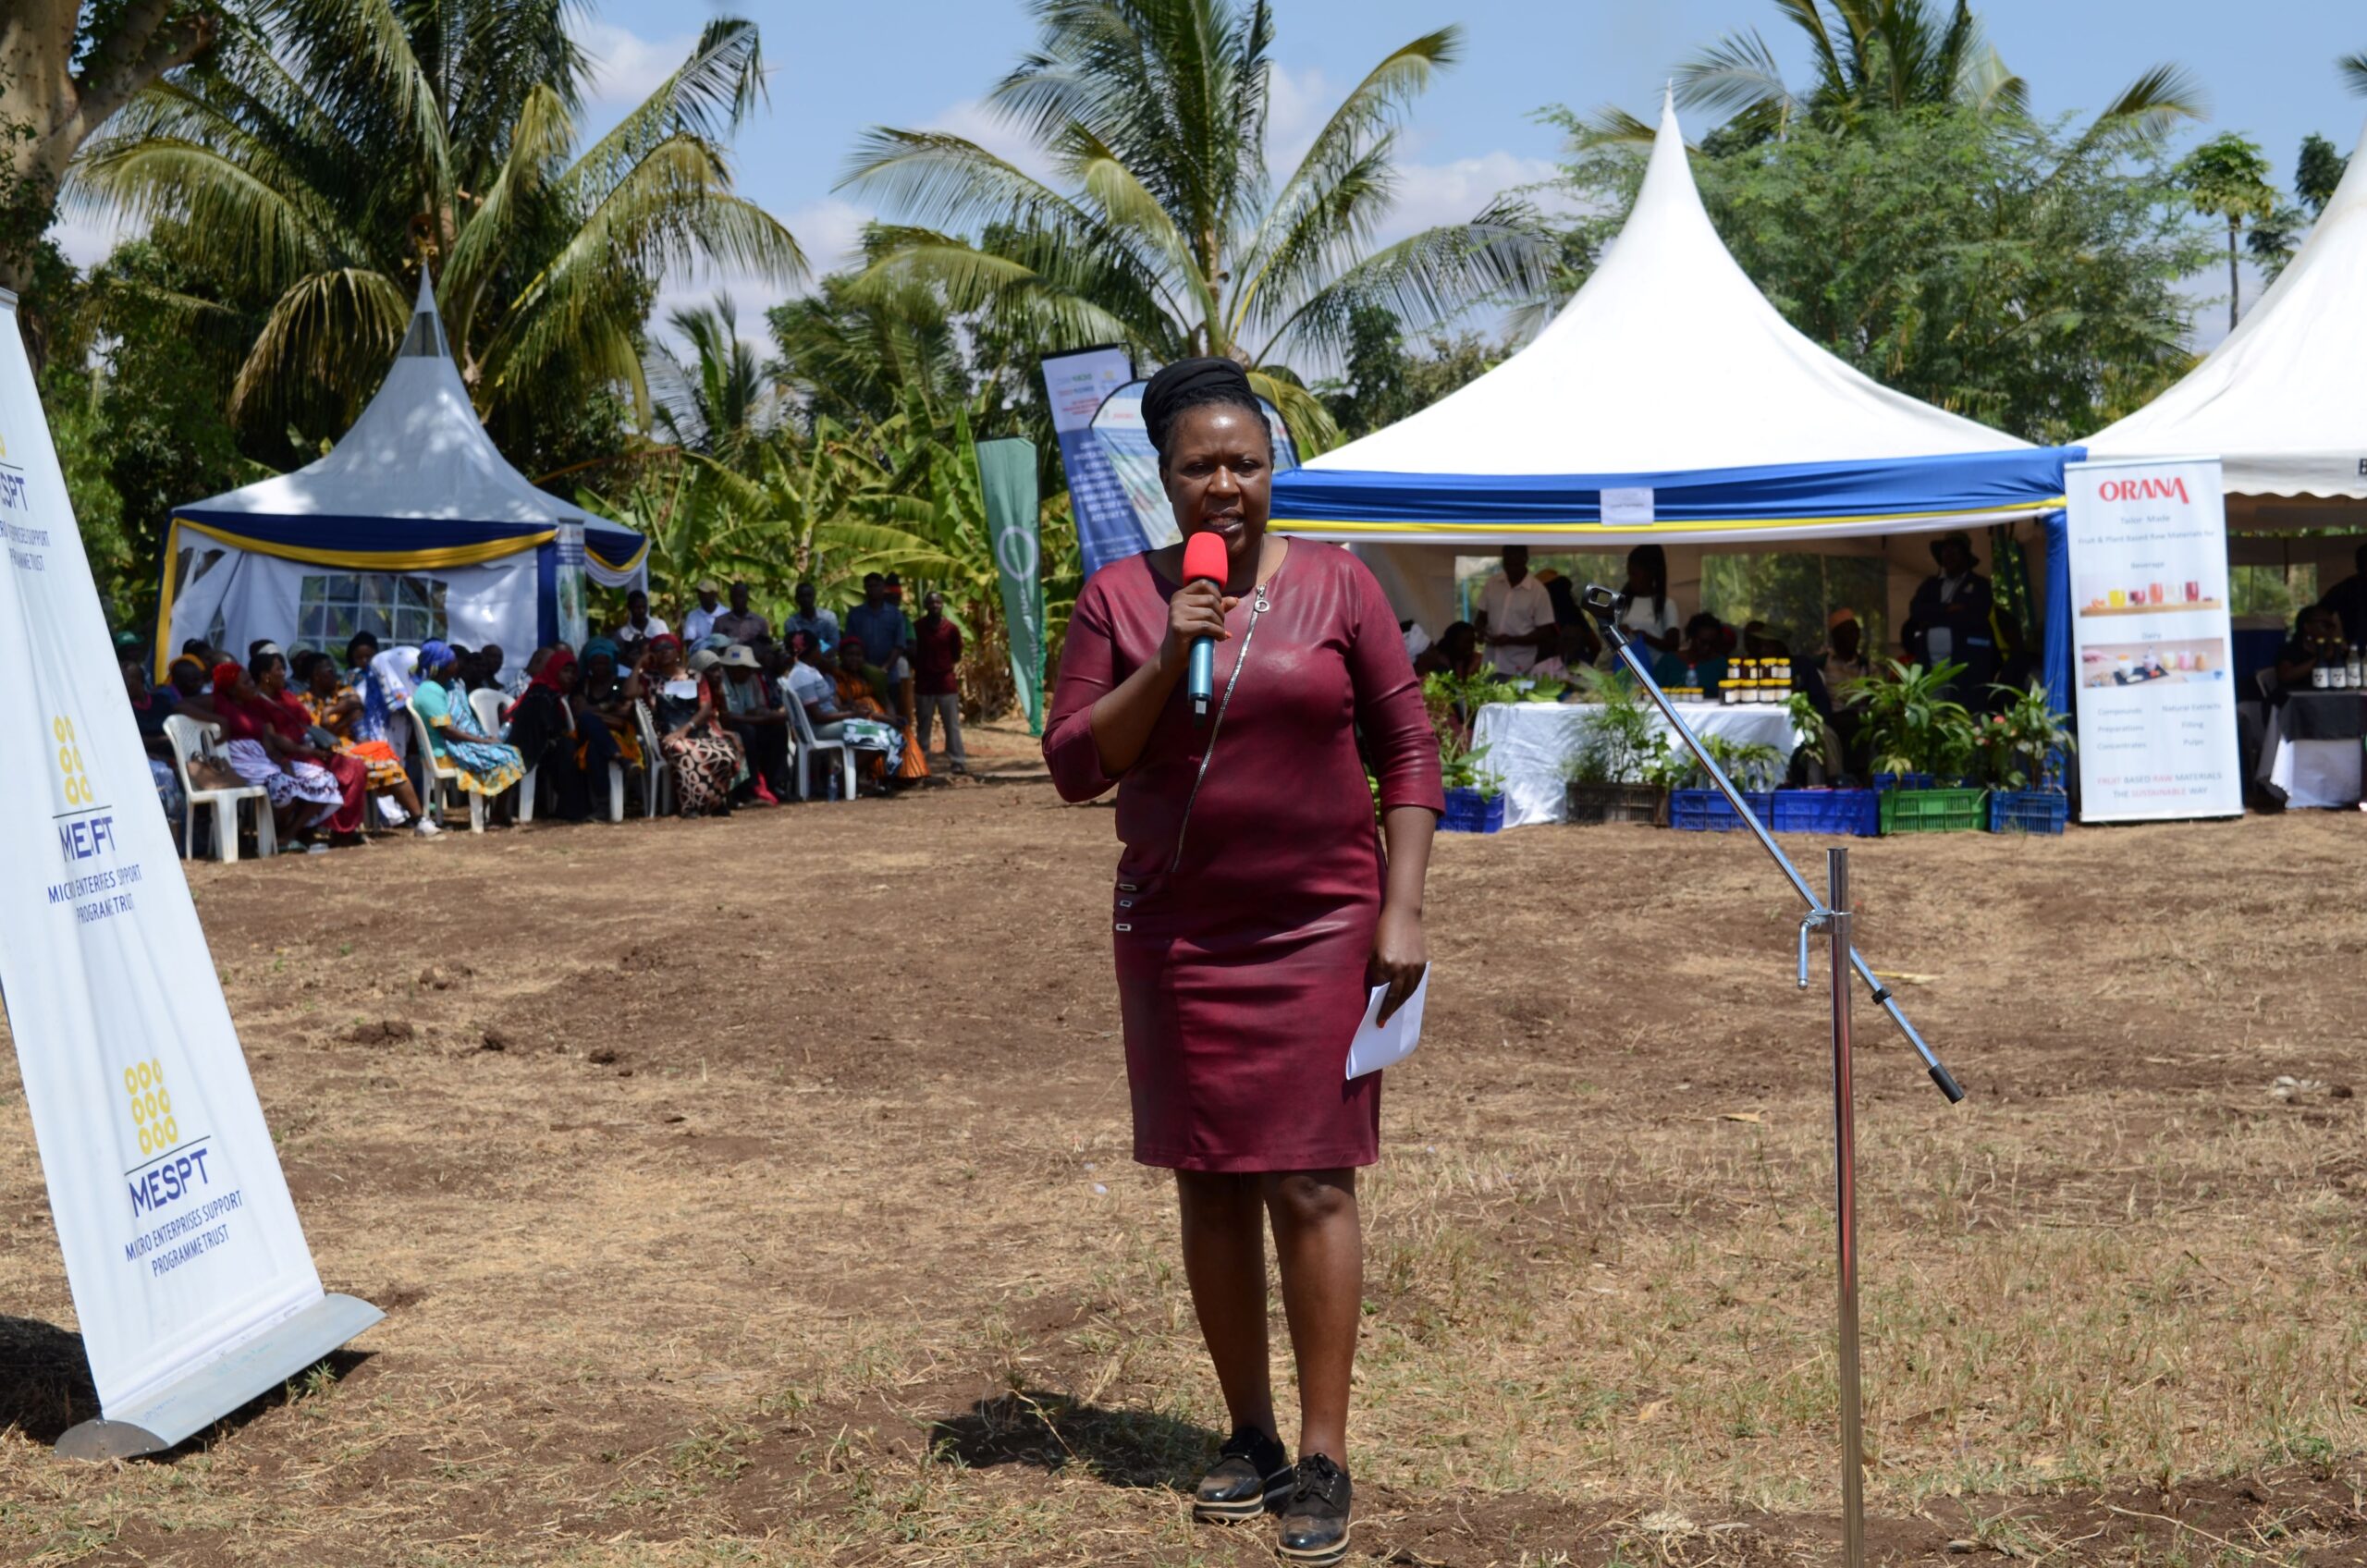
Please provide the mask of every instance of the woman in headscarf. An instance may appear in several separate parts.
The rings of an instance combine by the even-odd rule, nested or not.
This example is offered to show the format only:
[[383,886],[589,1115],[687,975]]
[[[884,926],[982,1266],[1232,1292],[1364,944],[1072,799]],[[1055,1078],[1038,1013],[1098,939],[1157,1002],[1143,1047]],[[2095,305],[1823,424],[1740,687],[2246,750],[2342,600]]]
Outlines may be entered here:
[[[631,772],[645,766],[633,705],[646,694],[639,671],[619,669],[619,644],[608,637],[595,636],[586,642],[581,664],[581,676],[570,702],[581,739],[585,733],[587,717],[606,728],[617,749],[618,760]],[[588,746],[580,753],[580,760],[589,766]]]
[[289,851],[325,849],[325,845],[300,843],[298,838],[336,816],[343,809],[344,790],[338,780],[319,764],[312,748],[289,742],[273,717],[278,704],[265,702],[244,667],[226,659],[212,672],[214,717],[223,734],[225,759],[244,782],[264,788],[282,844]]
[[579,717],[574,700],[580,685],[581,668],[572,650],[561,644],[538,653],[528,686],[509,710],[507,738],[527,767],[546,772],[553,780],[558,819],[574,823],[592,819],[592,783],[606,779],[609,765],[619,759],[612,731],[595,717]]
[[458,660],[453,649],[440,640],[429,640],[418,648],[418,687],[411,695],[411,704],[427,725],[435,755],[457,769],[462,788],[491,802],[522,779],[525,770],[517,749],[477,732],[461,716],[470,712],[458,680]]
[[387,739],[359,740],[356,733],[364,717],[364,699],[342,679],[335,659],[325,654],[298,655],[304,667],[298,672],[302,687],[298,696],[313,724],[335,738],[337,753],[362,763],[371,794],[390,796],[400,813],[389,818],[396,825],[416,818],[415,833],[422,837],[435,837],[442,830],[430,815],[424,814],[399,754]]
[[369,783],[368,766],[359,758],[337,754],[334,748],[335,737],[315,728],[311,714],[288,683],[288,662],[275,646],[251,657],[248,671],[263,702],[263,711],[282,738],[337,779],[341,794],[340,809],[328,823],[332,844],[359,844],[365,818]]
[[713,695],[705,680],[688,673],[680,639],[665,634],[651,639],[647,657],[651,702],[661,751],[673,766],[678,804],[682,817],[730,814],[731,790],[746,766],[741,741],[719,725]]

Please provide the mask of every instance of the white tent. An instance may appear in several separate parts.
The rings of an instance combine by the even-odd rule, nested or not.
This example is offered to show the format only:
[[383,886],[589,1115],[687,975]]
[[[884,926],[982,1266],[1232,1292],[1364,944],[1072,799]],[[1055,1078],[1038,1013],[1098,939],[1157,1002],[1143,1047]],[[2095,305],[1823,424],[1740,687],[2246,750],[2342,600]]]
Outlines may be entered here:
[[[1624,550],[1634,544],[1883,552],[1894,536],[2038,517],[2060,505],[2062,457],[1878,385],[1793,328],[1735,263],[1715,231],[1693,180],[1673,104],[1666,104],[1634,211],[1598,270],[1530,347],[1432,407],[1320,457],[1276,483],[1276,526],[1294,534],[1356,542],[1401,609],[1437,628],[1452,593],[1453,545],[1475,555],[1515,541],[1545,550]],[[1671,551],[1673,586],[1698,575],[1699,549]],[[1919,577],[1931,570],[1921,542],[1903,541],[1897,555]],[[1643,494],[1645,512],[1600,504],[1604,490]],[[1398,476],[1438,476],[1454,491],[1432,491]],[[1349,474],[1372,483],[1353,493]]]
[[645,582],[646,541],[537,488],[502,458],[478,419],[453,361],[428,282],[423,278],[411,325],[382,387],[334,450],[305,468],[176,509],[166,543],[156,655],[161,667],[186,640],[202,637],[235,651],[258,639],[340,648],[355,630],[368,629],[389,640],[413,641],[431,632],[471,645],[497,643],[519,655],[556,636],[558,561],[562,530],[583,529],[586,576],[607,587]]
[[2192,372],[2151,404],[2090,438],[2089,450],[2098,457],[2219,455],[2232,527],[2361,526],[2367,521],[2367,137],[2306,241],[2275,284],[2221,344]]

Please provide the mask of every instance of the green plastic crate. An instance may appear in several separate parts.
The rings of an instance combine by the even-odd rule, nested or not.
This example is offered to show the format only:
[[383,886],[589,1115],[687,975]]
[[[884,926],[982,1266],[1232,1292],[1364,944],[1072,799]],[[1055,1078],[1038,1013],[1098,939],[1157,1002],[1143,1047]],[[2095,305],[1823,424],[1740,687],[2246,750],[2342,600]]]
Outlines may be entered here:
[[1880,795],[1880,830],[1883,835],[1932,832],[1976,831],[1985,827],[1985,790],[1975,789],[1889,790]]

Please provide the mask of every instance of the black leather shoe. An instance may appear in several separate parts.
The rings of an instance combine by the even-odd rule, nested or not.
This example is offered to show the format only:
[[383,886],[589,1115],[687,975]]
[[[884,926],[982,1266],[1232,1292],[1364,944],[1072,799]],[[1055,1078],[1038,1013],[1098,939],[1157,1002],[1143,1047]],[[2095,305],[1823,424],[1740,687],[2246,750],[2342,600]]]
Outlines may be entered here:
[[1294,1474],[1285,1450],[1275,1437],[1245,1427],[1237,1429],[1220,1449],[1219,1461],[1200,1481],[1194,1499],[1194,1517],[1206,1522],[1231,1522],[1254,1518],[1269,1508],[1278,1506],[1290,1491]]
[[1324,1454],[1304,1455],[1293,1470],[1291,1492],[1282,1515],[1279,1551],[1286,1562],[1321,1568],[1339,1562],[1347,1550],[1350,1529],[1351,1485],[1349,1475]]

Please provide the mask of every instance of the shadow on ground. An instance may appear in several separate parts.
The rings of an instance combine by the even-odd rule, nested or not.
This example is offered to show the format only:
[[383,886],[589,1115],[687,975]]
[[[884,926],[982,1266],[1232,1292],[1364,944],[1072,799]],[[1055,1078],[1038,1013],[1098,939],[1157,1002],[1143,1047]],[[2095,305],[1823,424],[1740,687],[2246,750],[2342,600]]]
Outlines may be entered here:
[[[71,1427],[102,1415],[80,1335],[42,1320],[0,1315],[0,1430],[18,1429],[35,1443],[52,1447]],[[328,1381],[341,1380],[370,1358],[369,1353],[340,1349],[304,1372],[250,1401],[173,1448],[152,1457],[168,1461],[208,1446],[289,1402],[299,1388],[325,1368]]]
[[927,1436],[933,1449],[973,1468],[1019,1464],[1056,1472],[1076,1464],[1110,1485],[1190,1492],[1213,1459],[1220,1435],[1196,1425],[1150,1412],[1078,1404],[1065,1396],[1036,1390],[1022,1390],[976,1402],[966,1413],[941,1418],[930,1426]]

